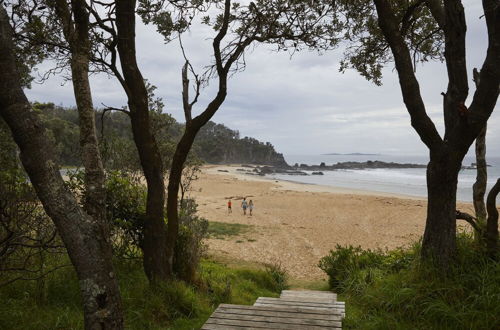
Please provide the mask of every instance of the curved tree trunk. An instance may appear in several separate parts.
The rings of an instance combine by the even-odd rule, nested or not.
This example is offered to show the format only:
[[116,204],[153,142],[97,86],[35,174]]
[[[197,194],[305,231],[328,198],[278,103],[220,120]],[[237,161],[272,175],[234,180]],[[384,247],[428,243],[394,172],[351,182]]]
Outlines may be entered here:
[[[183,168],[188,155],[196,136],[197,130],[192,129],[186,125],[185,131],[181,139],[177,145],[172,161],[169,177],[169,181],[167,191],[167,216],[168,220],[167,227],[167,255],[169,262],[169,266],[172,272],[177,271],[173,269],[174,261],[174,254],[179,230],[178,201],[178,197]],[[193,279],[183,279],[189,281]]]
[[0,7],[0,80],[0,114],[11,130],[14,139],[20,150],[20,158],[29,177],[45,210],[54,222],[66,247],[79,279],[84,309],[85,329],[123,329],[123,319],[119,289],[113,268],[111,246],[106,233],[99,224],[79,207],[77,201],[65,185],[61,176],[54,152],[55,148],[49,141],[44,127],[38,116],[32,109],[20,85],[20,78],[16,67],[13,50],[12,32],[5,9]]
[[456,251],[456,196],[458,173],[461,165],[453,164],[445,157],[435,157],[436,159],[432,159],[428,165],[427,173],[428,202],[426,223],[422,246],[422,252],[423,256],[435,261],[439,265],[445,268],[449,265]]
[[500,191],[500,179],[498,179],[496,183],[492,188],[489,193],[487,199],[487,207],[488,215],[485,234],[487,250],[489,255],[494,258],[498,256],[499,250],[499,242],[498,219],[499,215],[498,210],[496,206],[496,199]]
[[[475,146],[476,166],[477,170],[476,181],[473,186],[473,202],[477,220],[478,219],[480,226],[484,225],[487,216],[484,198],[486,192],[487,180],[486,144],[487,123],[476,138]],[[479,73],[476,68],[473,71],[473,79],[477,88],[479,84]]]
[[151,283],[165,280],[171,277],[171,273],[166,252],[166,228],[164,219],[165,189],[162,159],[155,138],[151,131],[149,114],[148,95],[144,80],[136,62],[135,31],[135,0],[121,0],[116,2],[116,21],[118,41],[117,46],[124,78],[130,113],[133,135],[147,184],[147,193],[146,216],[144,223],[144,239],[142,245],[144,257],[144,270]]

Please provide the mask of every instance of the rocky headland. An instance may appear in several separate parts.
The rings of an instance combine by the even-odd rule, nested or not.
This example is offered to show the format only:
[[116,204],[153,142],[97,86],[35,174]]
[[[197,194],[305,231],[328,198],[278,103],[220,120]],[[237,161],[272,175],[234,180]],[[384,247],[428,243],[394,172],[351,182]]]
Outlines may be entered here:
[[[427,168],[426,164],[405,163],[387,162],[377,160],[373,161],[369,160],[364,162],[356,162],[352,161],[344,162],[339,162],[335,164],[328,165],[323,162],[319,165],[295,164],[291,166],[285,163],[277,166],[263,165],[243,165],[238,171],[250,174],[259,175],[263,176],[267,174],[307,175],[324,175],[323,171],[346,170],[379,169],[397,169],[420,168]],[[463,166],[462,169],[475,169],[474,165],[469,166]]]

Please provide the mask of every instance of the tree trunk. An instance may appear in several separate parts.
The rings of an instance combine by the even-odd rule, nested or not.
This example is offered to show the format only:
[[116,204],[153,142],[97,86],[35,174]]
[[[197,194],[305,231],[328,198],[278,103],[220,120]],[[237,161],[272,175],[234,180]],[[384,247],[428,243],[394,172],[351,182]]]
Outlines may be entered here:
[[482,225],[484,223],[487,216],[485,203],[484,198],[486,192],[487,176],[486,149],[486,145],[485,140],[487,129],[486,124],[484,128],[481,132],[476,139],[475,147],[476,163],[477,170],[476,181],[473,186],[473,201],[476,217]]
[[19,74],[16,67],[13,49],[12,31],[6,11],[0,5],[0,73],[0,114],[11,130],[14,139],[20,150],[20,158],[27,173],[45,210],[54,222],[66,247],[79,279],[84,309],[85,329],[123,329],[123,319],[119,289],[113,268],[111,246],[107,236],[100,225],[80,208],[76,200],[65,185],[59,171],[54,152],[55,148],[49,141],[42,123],[37,115],[32,109],[21,87]]
[[461,165],[450,161],[446,156],[432,157],[427,169],[428,203],[426,225],[422,245],[422,255],[426,258],[435,261],[437,265],[447,268],[453,257],[456,251],[456,194],[458,174]]
[[489,255],[493,258],[495,258],[498,256],[499,248],[499,241],[498,220],[499,214],[496,205],[496,199],[500,191],[500,179],[498,179],[496,183],[492,188],[489,193],[487,199],[487,207],[488,215],[485,234],[487,250]]
[[[486,192],[487,180],[486,144],[487,123],[476,138],[475,146],[476,166],[477,170],[476,181],[473,186],[473,202],[476,215],[480,226],[484,225],[487,216],[484,198]],[[479,73],[476,68],[473,71],[473,79],[477,88],[479,84]]]
[[[89,66],[90,46],[88,26],[89,24],[89,17],[84,0],[72,0],[72,9],[74,16],[74,27],[70,29],[72,23],[70,19],[65,23],[70,25],[65,29],[68,32],[74,29],[74,33],[65,33],[66,37],[71,49],[71,68],[74,93],[78,111],[79,117],[80,141],[82,160],[85,171],[85,210],[91,216],[102,226],[105,232],[109,231],[108,224],[106,220],[105,199],[105,175],[103,165],[101,159],[96,130],[95,117],[89,80],[88,76],[89,72]],[[60,8],[59,12],[62,22],[66,21],[62,18],[64,8]],[[71,19],[71,13],[67,10],[67,14]]]
[[192,145],[196,136],[197,130],[192,129],[186,125],[185,131],[181,139],[177,145],[172,161],[169,177],[167,201],[167,216],[168,220],[167,227],[167,254],[170,270],[172,273],[176,271],[173,267],[174,263],[174,252],[179,230],[178,209],[178,198],[179,188],[182,176],[184,165]]
[[166,228],[164,219],[165,189],[162,159],[155,138],[151,131],[147,91],[144,80],[136,62],[135,39],[135,0],[121,0],[116,2],[116,21],[118,40],[117,46],[125,83],[125,90],[127,94],[134,140],[147,183],[147,195],[146,214],[144,224],[144,240],[142,246],[144,258],[144,269],[149,281],[153,283],[171,278],[171,274],[166,251]]

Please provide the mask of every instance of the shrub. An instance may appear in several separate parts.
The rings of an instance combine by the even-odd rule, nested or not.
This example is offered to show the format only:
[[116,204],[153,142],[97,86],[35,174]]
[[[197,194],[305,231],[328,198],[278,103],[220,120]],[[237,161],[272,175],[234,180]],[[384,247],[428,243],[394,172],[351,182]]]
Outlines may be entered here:
[[203,239],[207,236],[208,228],[208,222],[207,220],[196,215],[197,209],[197,205],[193,199],[186,199],[183,202],[179,219],[179,233],[175,248],[174,261],[174,269],[178,277],[188,282],[193,283],[196,279],[196,271],[201,258],[205,250],[205,246],[203,243]]
[[319,267],[329,275],[329,284],[331,288],[342,291],[346,285],[352,286],[353,283],[370,282],[371,276],[370,268],[381,267],[384,263],[385,255],[379,251],[364,250],[359,247],[348,246],[344,247],[337,245],[335,250],[330,251],[330,255],[324,257],[320,260]]
[[265,266],[265,270],[272,280],[273,285],[270,288],[275,291],[279,291],[280,292],[289,288],[288,281],[288,274],[286,270],[279,261],[278,263],[266,264]]
[[[126,171],[108,171],[105,183],[106,195],[106,215],[110,225],[110,233],[114,251],[114,255],[120,257],[137,257],[142,244],[144,220],[146,205],[146,188],[142,185],[137,177]],[[83,202],[85,197],[84,174],[83,170],[67,171],[69,177],[68,186],[79,198],[80,202]]]
[[384,252],[348,247],[339,247],[321,260],[320,264],[323,270],[329,274],[331,287],[345,295],[347,309],[346,318],[343,324],[344,328],[381,329],[500,329],[500,264],[486,257],[471,235],[460,234],[457,239],[458,252],[453,264],[444,272],[427,263],[423,263],[418,257],[421,245],[417,244],[410,248]]
[[[43,277],[61,265],[60,263],[49,266],[46,262],[54,254],[63,252],[64,248],[54,225],[43,209],[26,174],[18,162],[16,148],[10,144],[2,129],[2,123],[0,122],[0,169],[0,286],[19,280],[36,280],[39,285],[39,301],[44,299],[44,286]],[[1,147],[6,147],[5,153]]]
[[108,219],[111,221],[112,225],[111,235],[116,256],[137,256],[140,248],[142,247],[144,220],[146,205],[146,188],[134,177],[124,172],[116,171],[111,171],[107,173],[106,188],[106,211]]
[[[139,179],[127,172],[117,171],[108,171],[106,182],[106,207],[107,217],[111,224],[111,235],[115,256],[128,258],[140,256],[140,251],[142,247],[144,220],[146,205],[146,187],[140,183]],[[207,236],[208,226],[208,221],[196,215],[197,205],[193,199],[184,199],[180,208],[179,223],[179,231],[174,253],[174,263],[173,267],[177,277],[188,282],[194,283],[197,267],[205,249],[203,239]],[[69,172],[70,179],[69,186],[76,193],[80,194],[80,200],[83,200],[84,183],[82,171]]]

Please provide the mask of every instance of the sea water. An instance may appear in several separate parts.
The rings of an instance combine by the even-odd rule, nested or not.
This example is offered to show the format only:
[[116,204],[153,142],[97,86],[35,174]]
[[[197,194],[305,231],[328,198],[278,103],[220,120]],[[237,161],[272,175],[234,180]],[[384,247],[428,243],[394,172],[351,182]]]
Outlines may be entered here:
[[[358,189],[376,192],[392,193],[425,198],[427,194],[426,181],[426,168],[420,168],[396,169],[389,168],[385,169],[356,169],[323,171],[324,175],[295,176],[283,174],[274,174],[273,178],[311,184],[316,184],[353,189]],[[370,160],[377,160],[387,162],[422,164],[428,164],[428,156],[371,155],[285,155],[286,162],[291,165],[297,164],[318,165],[323,162],[327,165],[348,161],[363,162]],[[457,200],[468,202],[472,201],[472,186],[475,182],[476,174],[476,169],[462,169],[460,172],[457,193]],[[500,176],[500,157],[487,157],[488,166],[488,190]],[[467,156],[462,163],[465,167],[476,161],[474,157]],[[312,174],[310,170],[305,173]]]

